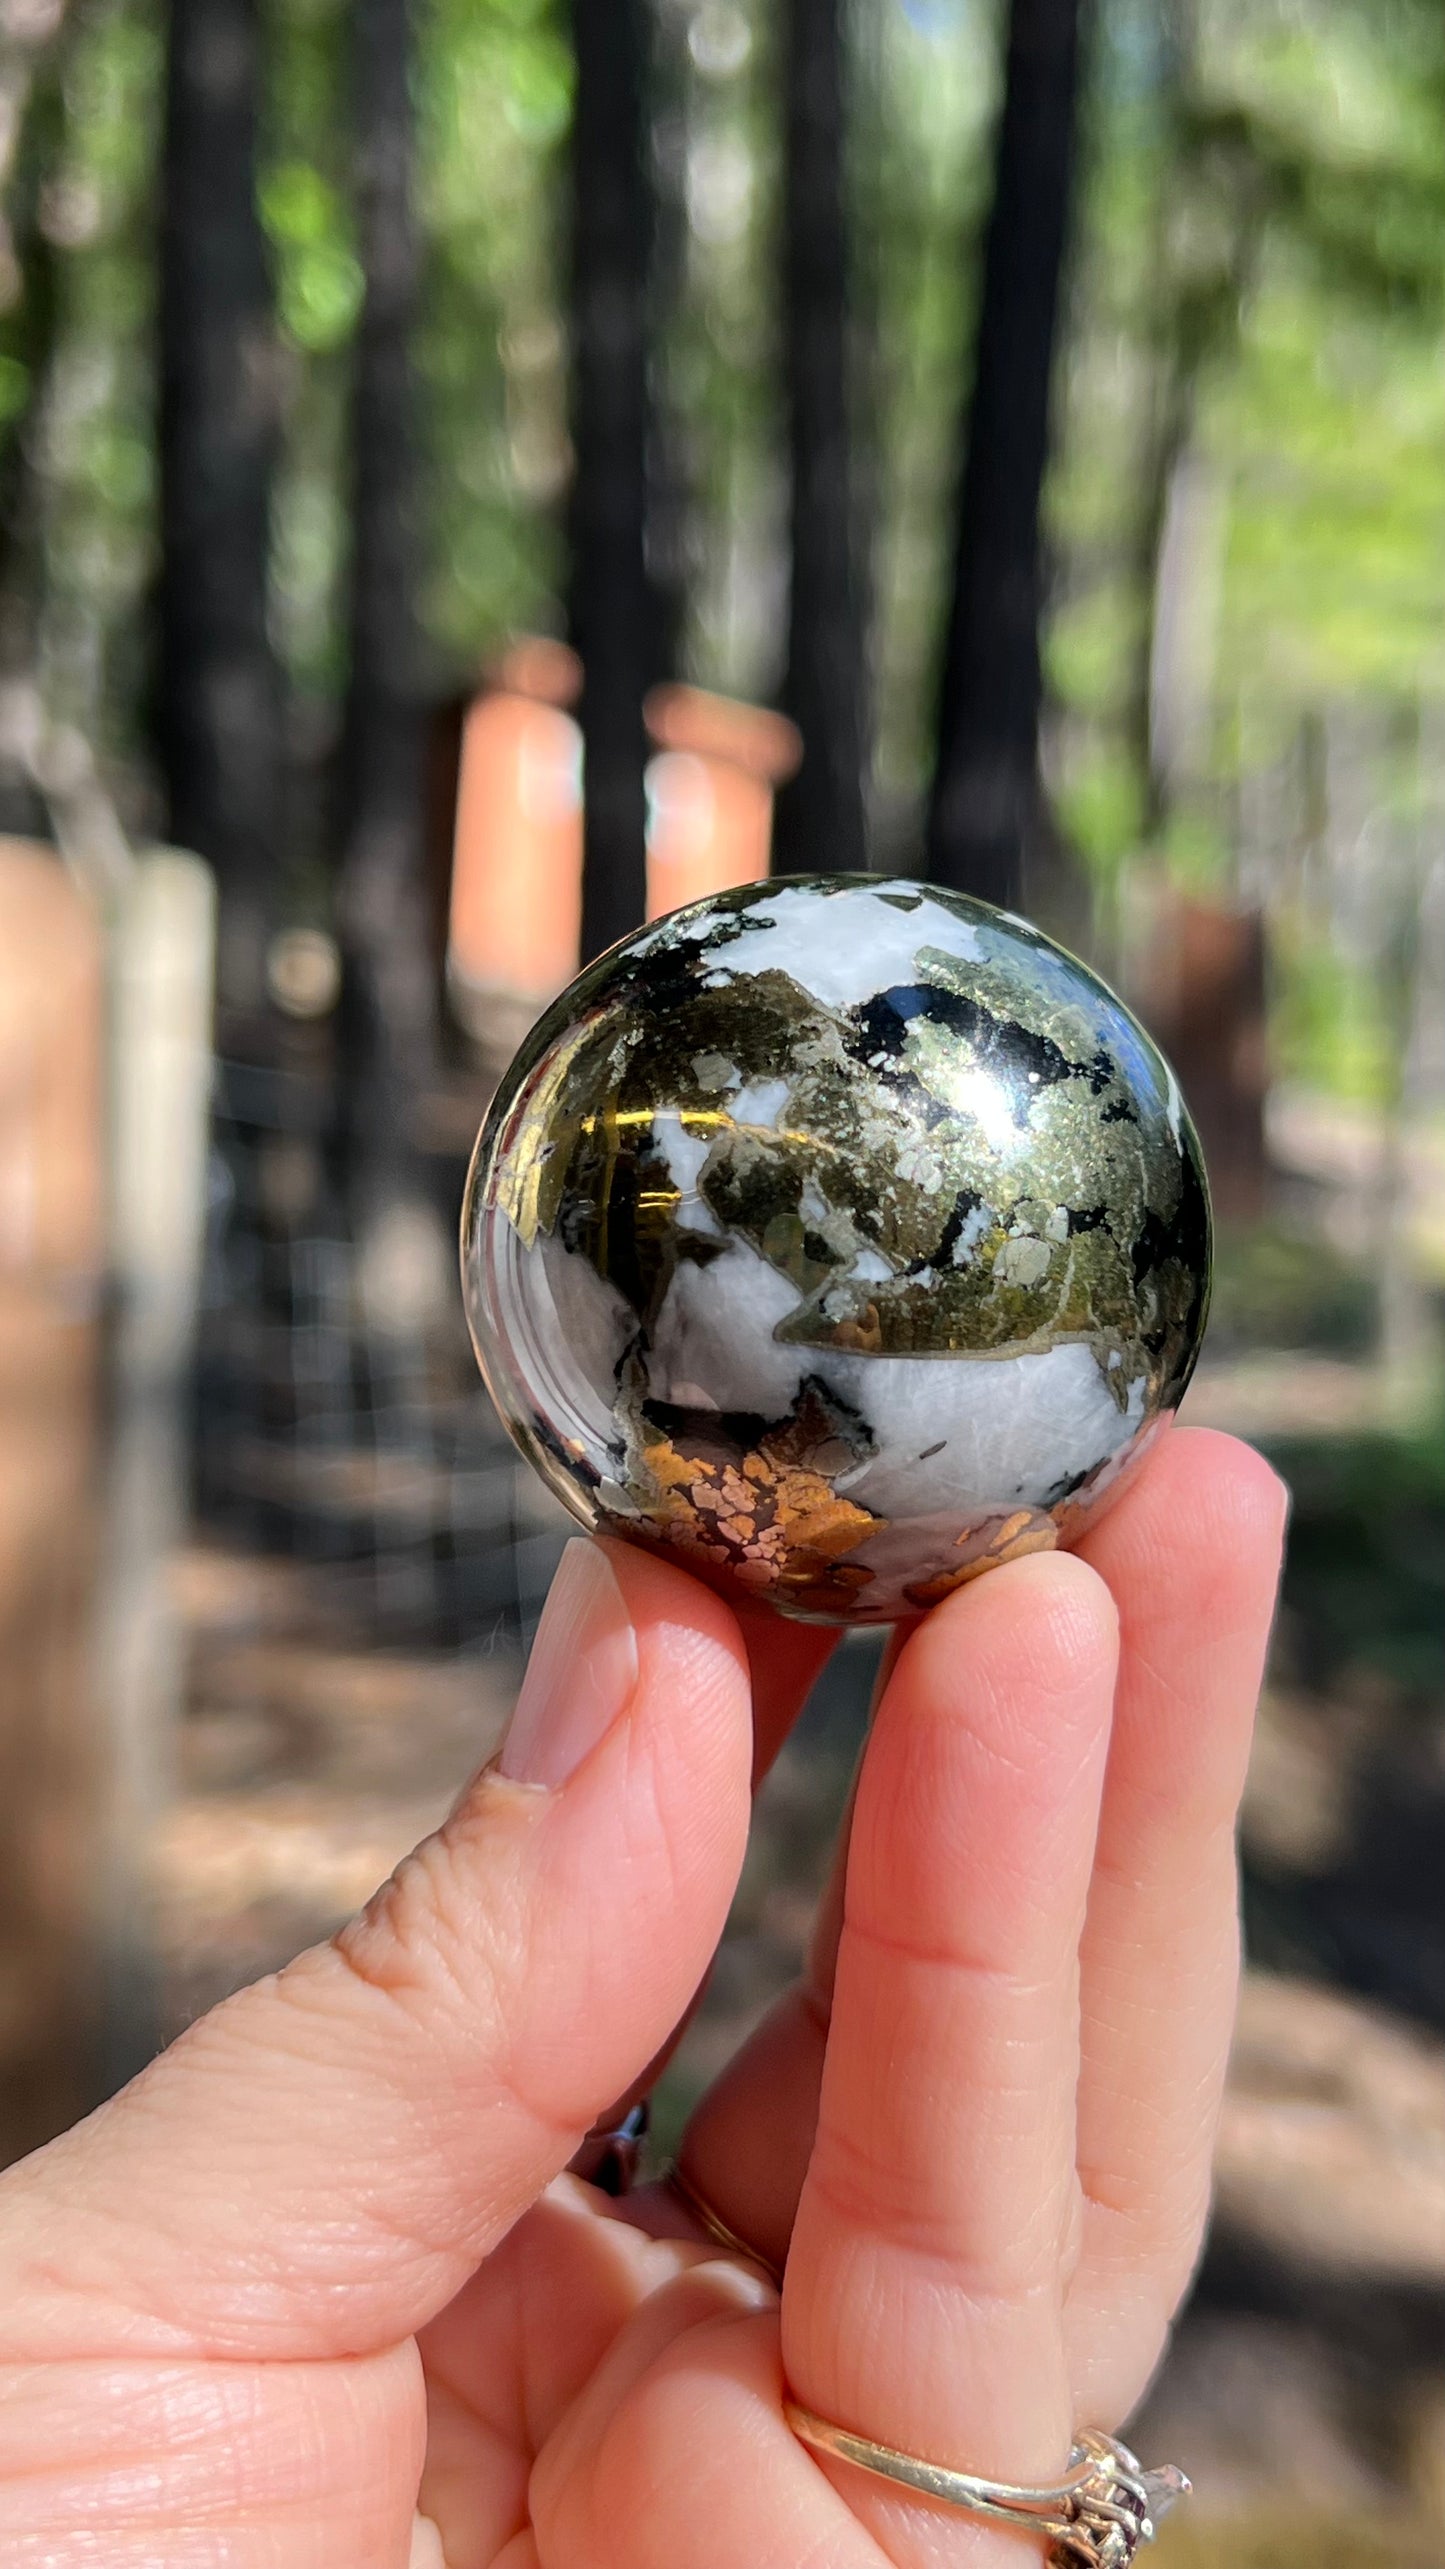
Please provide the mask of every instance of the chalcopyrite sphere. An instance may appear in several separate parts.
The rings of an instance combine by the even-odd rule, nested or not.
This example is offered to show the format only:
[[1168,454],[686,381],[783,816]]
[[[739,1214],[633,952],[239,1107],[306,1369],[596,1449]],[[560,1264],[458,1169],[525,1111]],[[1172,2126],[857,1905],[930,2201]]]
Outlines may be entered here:
[[463,1281],[477,1355],[500,1412],[523,1449],[583,1525],[665,1550],[724,1589],[813,1621],[884,1622],[915,1613],[1002,1560],[1076,1540],[1183,1395],[1208,1306],[1210,1223],[1202,1160],[1174,1076],[1133,1017],[1094,975],[1030,926],[984,904],[896,879],[817,876],[749,886],[685,908],[625,940],[585,971],[533,1030],[503,1082],[474,1153],[463,1217]]

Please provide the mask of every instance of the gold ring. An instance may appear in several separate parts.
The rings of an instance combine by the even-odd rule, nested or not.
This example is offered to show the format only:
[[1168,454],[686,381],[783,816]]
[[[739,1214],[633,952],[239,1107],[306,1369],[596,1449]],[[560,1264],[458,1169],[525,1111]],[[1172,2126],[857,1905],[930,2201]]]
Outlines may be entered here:
[[728,2254],[760,2268],[780,2290],[783,2278],[781,2269],[769,2258],[734,2231],[685,2174],[679,2164],[674,2163],[665,2181],[668,2189],[714,2244]]
[[1154,2537],[1160,2518],[1191,2486],[1184,2474],[1170,2465],[1146,2472],[1129,2449],[1113,2437],[1091,2430],[1077,2437],[1064,2477],[1056,2483],[1034,2486],[993,2481],[934,2464],[831,2423],[788,2398],[783,2413],[794,2434],[813,2449],[944,2504],[1009,2524],[1017,2530],[1047,2537],[1049,2569],[1129,2569],[1139,2548]]

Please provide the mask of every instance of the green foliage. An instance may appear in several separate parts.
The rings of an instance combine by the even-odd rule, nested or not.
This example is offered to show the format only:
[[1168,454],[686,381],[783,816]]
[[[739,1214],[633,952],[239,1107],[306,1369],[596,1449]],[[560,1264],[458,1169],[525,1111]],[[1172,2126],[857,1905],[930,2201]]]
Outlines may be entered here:
[[1056,575],[1045,657],[1053,700],[1051,768],[1060,812],[1105,899],[1140,853],[1182,883],[1229,896],[1242,870],[1274,914],[1274,1059],[1286,1074],[1361,1101],[1384,1103],[1396,1091],[1404,1032],[1395,894],[1338,909],[1343,877],[1322,889],[1316,859],[1330,809],[1314,810],[1300,745],[1311,731],[1344,744],[1326,763],[1357,814],[1355,868],[1363,881],[1382,864],[1418,777],[1418,750],[1400,716],[1445,700],[1445,90],[1445,19],[1425,0],[1183,0],[1173,13],[1136,12],[1113,0],[1103,15],[1049,505]]
[[1220,649],[1234,665],[1258,673],[1250,745],[1256,754],[1288,736],[1304,704],[1367,692],[1384,701],[1439,689],[1445,668],[1439,605],[1445,573],[1445,392],[1434,337],[1384,312],[1368,324],[1355,311],[1331,312],[1317,285],[1282,253],[1261,278],[1232,381],[1218,386],[1206,428],[1230,453],[1232,492]]
[[344,200],[318,169],[302,160],[279,163],[262,176],[258,192],[261,217],[276,254],[278,314],[283,331],[300,350],[321,351],[339,346],[348,337],[360,311],[365,282],[350,242],[350,225]]
[[267,27],[270,72],[257,189],[258,211],[271,248],[279,327],[287,356],[285,442],[273,505],[272,563],[273,636],[301,701],[333,703],[346,676],[341,586],[345,563],[346,463],[344,424],[348,348],[361,307],[362,281],[353,246],[346,119],[344,12],[340,0],[272,0]]
[[[1071,841],[1089,865],[1100,893],[1115,890],[1122,876],[1126,860],[1137,842],[1142,812],[1141,779],[1126,746],[1100,731],[1067,761],[1056,792],[1056,807]],[[1051,670],[1057,673],[1058,663],[1051,658]]]
[[429,565],[422,606],[442,664],[465,677],[511,628],[556,622],[561,566],[555,509],[566,473],[565,346],[561,316],[561,150],[570,117],[571,67],[558,0],[436,0],[424,20],[417,84],[421,202],[429,255],[419,357],[430,448],[425,507]]
[[1414,1437],[1380,1435],[1275,1446],[1271,1454],[1290,1485],[1295,1500],[1283,1602],[1308,1664],[1300,1671],[1307,1683],[1348,1694],[1364,1677],[1421,1706],[1445,1701],[1445,1421],[1427,1420]]
[[874,213],[871,266],[877,330],[876,418],[879,521],[875,565],[878,604],[879,770],[883,786],[899,794],[917,791],[927,775],[937,654],[951,561],[949,519],[957,477],[973,307],[975,255],[986,207],[989,144],[999,71],[989,12],[963,9],[886,14],[877,41],[878,112],[869,192]]
[[1276,1068],[1284,1078],[1363,1103],[1385,1104],[1394,1090],[1399,1030],[1388,1014],[1386,990],[1368,960],[1295,915],[1285,914],[1276,923],[1277,990],[1273,1026]]
[[122,788],[132,770],[142,711],[145,658],[140,636],[154,553],[152,176],[157,149],[161,64],[159,27],[147,0],[89,0],[64,25],[55,58],[41,65],[12,179],[11,209],[20,261],[19,295],[6,315],[0,359],[0,435],[8,438],[14,514],[0,576],[20,589],[43,684],[56,712],[82,725],[121,765]]
[[1283,755],[1308,709],[1342,698],[1388,703],[1440,692],[1445,623],[1445,384],[1437,354],[1445,296],[1445,21],[1412,0],[1372,11],[1342,0],[1289,9],[1268,0],[1227,8],[1198,5],[1192,47],[1143,85],[1100,84],[1072,331],[1061,396],[1065,431],[1051,499],[1061,573],[1048,665],[1061,702],[1085,719],[1072,736],[1086,766],[1090,729],[1125,730],[1146,692],[1137,656],[1148,649],[1151,618],[1139,587],[1158,567],[1142,536],[1171,460],[1158,415],[1174,398],[1183,445],[1219,495],[1208,576],[1219,587],[1203,676],[1205,746],[1189,791],[1206,805],[1244,773]]
[[1271,1222],[1240,1231],[1223,1230],[1216,1242],[1214,1289],[1210,1315],[1210,1345],[1215,1354],[1234,1349],[1313,1349],[1351,1357],[1367,1354],[1374,1341],[1377,1295],[1374,1281],[1330,1248],[1314,1229]]

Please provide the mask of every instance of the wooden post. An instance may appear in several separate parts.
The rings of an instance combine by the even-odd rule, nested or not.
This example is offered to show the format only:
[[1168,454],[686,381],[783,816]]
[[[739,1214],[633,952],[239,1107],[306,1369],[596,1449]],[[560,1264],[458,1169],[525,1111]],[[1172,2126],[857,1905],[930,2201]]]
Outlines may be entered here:
[[52,852],[29,842],[0,840],[0,2162],[39,2144],[94,2101],[96,1866],[102,1831],[104,1769],[89,1683],[87,1606],[95,1538],[96,1410],[102,1187],[101,1091],[102,947],[92,912]]

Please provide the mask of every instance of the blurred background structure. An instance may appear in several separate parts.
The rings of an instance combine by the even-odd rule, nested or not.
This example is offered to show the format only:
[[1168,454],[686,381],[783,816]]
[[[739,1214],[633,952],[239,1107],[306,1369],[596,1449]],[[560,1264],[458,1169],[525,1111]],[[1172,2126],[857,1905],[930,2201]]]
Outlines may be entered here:
[[[463,1338],[452,1243],[465,1157],[499,1067],[579,961],[653,910],[774,868],[921,871],[1024,907],[1119,982],[1173,1054],[1205,1135],[1222,1223],[1217,1318],[1190,1410],[1258,1438],[1294,1483],[1292,1556],[1244,1830],[1251,1975],[1223,2135],[1215,2238],[1146,2431],[1192,2459],[1201,2499],[1160,2548],[1179,2569],[1423,2569],[1445,2546],[1445,20],[1427,0],[272,0],[0,0],[0,989],[0,2158],[39,2141],[223,1990],[332,1927],[436,1816],[502,1724],[563,1528],[494,1425]],[[662,2104],[664,2124],[792,1969],[866,1712],[870,1651],[848,1644],[768,1790],[728,1946]]]

